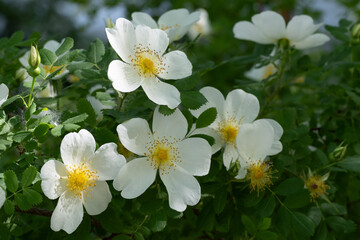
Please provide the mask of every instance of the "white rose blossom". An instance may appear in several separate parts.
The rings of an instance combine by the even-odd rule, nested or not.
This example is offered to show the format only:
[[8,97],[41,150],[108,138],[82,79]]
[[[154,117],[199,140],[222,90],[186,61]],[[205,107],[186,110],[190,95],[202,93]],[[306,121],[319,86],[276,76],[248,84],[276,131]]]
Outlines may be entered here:
[[122,18],[118,18],[114,28],[106,28],[106,33],[111,45],[123,61],[115,60],[110,63],[108,70],[108,76],[111,81],[114,88],[121,92],[132,92],[141,86],[150,100],[160,105],[166,105],[170,108],[174,108],[180,104],[180,93],[177,88],[170,84],[166,83],[162,80],[180,79],[192,75],[192,65],[185,54],[180,51],[174,51],[164,54],[169,44],[169,40],[165,32],[159,29],[152,29],[143,25],[139,25],[135,28],[131,22]]
[[0,84],[0,108],[2,104],[6,101],[8,97],[9,91],[8,87],[4,84],[2,84],[4,83]]
[[191,26],[188,32],[189,37],[193,40],[199,35],[200,35],[200,38],[206,36],[210,34],[212,30],[211,25],[209,18],[208,12],[204,9],[200,9],[198,10],[200,13],[200,19],[196,23]]
[[141,12],[136,12],[132,13],[132,20],[135,25],[144,25],[148,26],[153,29],[159,29],[164,30],[167,34],[169,38],[170,43],[177,40],[181,39],[189,30],[192,25],[199,21],[200,17],[200,11],[196,11],[190,14],[187,9],[175,9],[166,12],[160,16],[157,24],[155,21],[149,14]]
[[275,44],[282,39],[287,39],[290,45],[297,49],[305,49],[319,46],[330,40],[330,38],[324,34],[320,33],[314,33],[323,24],[314,24],[313,19],[309,16],[305,15],[301,15],[293,17],[286,26],[284,18],[278,13],[271,11],[264,11],[264,12],[257,14],[252,17],[252,22],[246,21],[241,21],[236,23],[233,29],[235,36],[235,38],[252,41],[262,44]]
[[199,202],[201,195],[201,189],[199,184],[194,176],[203,176],[209,173],[211,154],[211,148],[207,141],[201,138],[186,138],[187,128],[188,126],[187,121],[179,109],[169,116],[165,116],[160,113],[157,108],[154,113],[152,127],[152,132],[146,120],[139,118],[135,118],[125,122],[117,127],[117,131],[121,142],[128,150],[140,156],[127,163],[119,172],[114,181],[114,188],[120,191],[123,197],[129,199],[138,197],[154,182],[158,171],[161,179],[166,187],[169,198],[169,204],[172,209],[181,212],[185,210],[188,205],[193,206]]
[[[236,142],[237,135],[243,124],[253,122],[257,117],[260,108],[258,100],[254,95],[247,93],[242,90],[238,89],[229,92],[225,100],[221,92],[215,88],[211,87],[203,87],[200,91],[208,101],[207,103],[196,110],[191,110],[191,113],[197,118],[206,110],[212,107],[215,107],[217,111],[217,116],[214,122],[207,127],[194,130],[191,134],[205,134],[214,138],[215,142],[212,146],[212,150],[213,154],[220,150],[222,148],[224,148],[223,158],[223,162],[226,168],[229,169],[231,163],[237,160],[239,155],[238,152]],[[278,125],[274,120],[265,120],[270,122]],[[274,143],[274,148],[277,147]]]
[[241,179],[245,177],[248,171],[255,171],[255,173],[262,173],[257,176],[257,180],[267,180],[263,178],[269,166],[263,164],[269,155],[270,156],[275,155],[282,151],[282,145],[280,141],[279,141],[283,133],[283,129],[276,121],[269,119],[260,119],[251,123],[247,123],[242,125],[238,132],[236,143],[239,155],[238,159],[240,163],[241,167],[237,176],[235,177]]
[[0,189],[0,209],[2,207],[6,199],[6,194],[3,188],[1,186]]
[[89,215],[95,215],[99,214],[105,210],[110,202],[112,197],[106,180],[113,180],[120,168],[125,165],[126,161],[124,157],[117,153],[117,145],[113,143],[104,144],[95,151],[96,145],[95,140],[88,130],[80,130],[79,133],[70,133],[65,136],[61,143],[60,149],[62,162],[55,160],[50,160],[44,164],[41,170],[41,177],[42,181],[41,186],[44,193],[49,199],[55,199],[59,198],[57,205],[51,217],[51,229],[55,231],[64,230],[69,234],[76,230],[83,218],[83,205]]

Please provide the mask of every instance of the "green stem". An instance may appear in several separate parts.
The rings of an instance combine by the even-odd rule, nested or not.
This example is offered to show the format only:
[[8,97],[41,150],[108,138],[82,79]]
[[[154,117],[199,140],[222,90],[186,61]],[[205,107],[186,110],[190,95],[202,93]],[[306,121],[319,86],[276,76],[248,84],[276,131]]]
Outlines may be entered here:
[[119,105],[119,110],[120,112],[124,104],[125,98],[127,97],[128,93],[124,93],[123,95],[123,99],[122,97],[120,104]]
[[27,107],[31,107],[30,106],[32,102],[32,96],[34,88],[35,83],[35,79],[37,78],[33,77],[32,85],[31,88],[29,97]]

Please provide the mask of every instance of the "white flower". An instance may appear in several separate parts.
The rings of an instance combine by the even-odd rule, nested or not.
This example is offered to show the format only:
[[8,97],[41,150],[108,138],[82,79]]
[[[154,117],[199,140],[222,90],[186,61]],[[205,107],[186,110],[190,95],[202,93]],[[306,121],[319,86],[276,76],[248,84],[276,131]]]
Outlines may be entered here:
[[2,104],[6,101],[8,97],[9,91],[8,87],[4,84],[0,84],[0,108]]
[[260,119],[251,123],[243,124],[239,130],[236,140],[236,143],[239,155],[238,161],[239,160],[241,167],[236,178],[244,178],[248,170],[251,171],[251,168],[255,168],[256,172],[261,174],[256,176],[259,180],[263,179],[267,169],[263,167],[263,163],[267,156],[271,156],[277,154],[282,151],[282,145],[280,141],[279,141],[283,133],[283,129],[276,121],[269,119]]
[[187,9],[175,9],[166,12],[160,16],[157,24],[151,16],[145,13],[141,12],[136,12],[132,13],[132,19],[135,25],[145,25],[150,27],[154,29],[159,29],[164,30],[167,34],[169,38],[170,43],[174,41],[178,40],[184,36],[188,31],[192,25],[199,21],[200,17],[200,12],[196,11],[190,14]]
[[271,11],[265,11],[252,17],[252,22],[245,21],[241,21],[235,24],[233,31],[235,35],[235,38],[253,41],[262,44],[275,44],[282,39],[286,39],[289,41],[290,45],[297,49],[305,49],[319,46],[330,40],[330,38],[324,34],[318,33],[314,33],[322,24],[314,25],[312,17],[305,15],[294,16],[286,26],[284,18],[278,13]]
[[200,37],[208,35],[211,33],[211,26],[209,18],[208,13],[205,9],[200,9],[198,10],[200,13],[200,19],[196,23],[191,26],[188,32],[189,37],[193,40],[199,35],[200,35]]
[[180,212],[185,210],[188,205],[192,206],[197,204],[200,200],[201,192],[200,186],[194,176],[201,176],[205,175],[209,172],[211,155],[211,148],[206,140],[199,138],[185,138],[187,130],[187,121],[180,110],[176,109],[174,113],[169,116],[163,116],[156,108],[153,118],[152,132],[146,120],[139,118],[135,118],[118,125],[117,130],[121,143],[130,151],[140,156],[142,156],[127,163],[119,172],[114,181],[114,188],[120,191],[123,197],[129,199],[138,197],[154,182],[158,169],[161,178],[167,190],[169,197],[169,204],[171,208]]
[[0,187],[0,209],[2,207],[6,199],[6,194],[2,187]]
[[212,87],[203,87],[200,91],[208,101],[207,103],[196,110],[191,110],[191,113],[197,118],[206,110],[212,107],[216,108],[218,114],[214,122],[208,127],[195,130],[192,134],[205,134],[211,136],[215,139],[215,143],[211,146],[214,154],[223,147],[224,149],[223,159],[225,167],[228,169],[231,162],[236,160],[238,156],[236,145],[236,138],[239,130],[243,124],[253,122],[258,115],[260,106],[258,100],[254,95],[247,93],[242,90],[238,89],[232,91],[227,95],[226,100],[220,91]]
[[112,197],[108,186],[105,180],[113,180],[120,168],[124,165],[126,161],[124,157],[117,153],[117,145],[114,143],[108,143],[103,145],[95,152],[96,143],[91,133],[86,130],[80,130],[79,133],[70,133],[65,136],[61,144],[60,150],[63,163],[55,160],[50,160],[44,164],[41,170],[41,176],[42,182],[41,186],[44,193],[49,199],[54,199],[59,198],[58,203],[51,217],[51,229],[55,231],[64,230],[69,234],[76,230],[83,218],[83,205],[89,215],[97,215],[104,211],[107,207]]
[[124,62],[117,60],[111,62],[108,69],[108,76],[116,90],[123,92],[130,92],[136,90],[140,85],[150,100],[160,105],[166,105],[171,108],[175,108],[180,102],[180,94],[177,88],[160,80],[161,79],[180,79],[192,75],[192,67],[191,63],[183,52],[179,51],[173,51],[163,55],[168,46],[169,40],[165,32],[158,29],[152,29],[143,25],[138,25],[135,29],[131,22],[120,17],[116,22],[115,28],[106,28],[106,33],[111,45]]

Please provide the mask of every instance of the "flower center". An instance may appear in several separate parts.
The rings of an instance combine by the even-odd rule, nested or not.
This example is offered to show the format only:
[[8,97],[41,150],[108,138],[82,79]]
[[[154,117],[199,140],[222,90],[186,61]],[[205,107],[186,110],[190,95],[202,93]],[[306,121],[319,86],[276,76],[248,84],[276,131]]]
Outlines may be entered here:
[[145,154],[145,156],[148,156],[148,160],[151,161],[151,166],[155,169],[159,169],[161,170],[161,174],[167,173],[172,167],[175,167],[175,163],[180,162],[178,149],[174,146],[177,141],[178,140],[171,141],[165,138],[164,138],[160,140],[155,140],[146,146],[149,152],[149,154]]
[[260,191],[258,190],[263,190],[264,188],[272,183],[271,181],[272,173],[270,166],[267,162],[260,162],[251,164],[248,170],[249,173],[248,178],[250,181],[250,186],[251,190],[257,190],[258,193]]
[[99,177],[96,175],[97,171],[95,170],[90,170],[88,164],[86,163],[81,163],[80,165],[76,166],[69,166],[70,170],[67,171],[67,175],[66,188],[74,194],[74,197],[78,197],[82,198],[84,193],[86,197],[92,190],[92,188],[96,186],[95,180]]
[[306,188],[310,191],[310,195],[312,199],[313,200],[317,198],[326,194],[326,191],[329,186],[325,184],[325,183],[321,178],[321,176],[317,175],[313,175],[315,176],[309,176],[305,183]]
[[64,66],[53,66],[43,65],[43,67],[45,71],[46,75],[50,74],[61,68],[63,70],[61,70],[55,75],[60,75],[64,70],[66,68],[62,68],[62,67]]
[[231,118],[226,121],[220,122],[218,127],[218,131],[221,135],[222,138],[226,144],[230,144],[235,145],[237,134],[240,127],[241,120],[239,121],[237,121],[233,118]]
[[263,74],[262,80],[266,79],[272,75],[274,74],[275,70],[275,68],[273,64],[268,64],[270,65],[266,66]]
[[135,47],[135,52],[134,57],[130,57],[130,61],[131,61],[135,69],[140,77],[147,78],[158,75],[159,74],[163,71],[165,70],[165,65],[162,61],[157,51],[149,49],[148,47],[143,47],[140,43],[139,45]]

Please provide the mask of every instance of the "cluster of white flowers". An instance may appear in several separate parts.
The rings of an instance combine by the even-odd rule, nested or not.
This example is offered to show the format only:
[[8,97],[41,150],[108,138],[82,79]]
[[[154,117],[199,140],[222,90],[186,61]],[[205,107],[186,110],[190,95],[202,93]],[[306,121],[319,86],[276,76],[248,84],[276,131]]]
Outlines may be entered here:
[[[114,142],[103,145],[96,150],[95,138],[86,130],[82,130],[78,133],[70,133],[65,136],[60,146],[62,162],[55,160],[50,160],[41,168],[42,187],[44,194],[51,199],[60,198],[51,218],[51,228],[55,231],[62,229],[69,233],[73,232],[79,225],[83,217],[83,205],[89,215],[99,214],[106,209],[112,197],[106,181],[113,180],[113,185],[116,190],[121,191],[121,196],[128,199],[136,198],[146,191],[155,180],[158,171],[168,193],[170,208],[181,212],[185,210],[187,205],[194,206],[200,201],[201,193],[200,185],[194,176],[203,176],[209,173],[212,155],[223,148],[223,163],[228,170],[234,162],[240,164],[236,178],[240,179],[250,175],[251,185],[258,187],[265,185],[268,178],[267,172],[270,167],[266,163],[267,158],[278,153],[283,149],[280,140],[284,130],[276,121],[269,119],[256,120],[260,107],[258,99],[253,95],[238,89],[231,91],[225,99],[220,91],[212,87],[204,87],[199,91],[207,98],[207,103],[191,113],[197,118],[206,110],[214,107],[217,111],[217,116],[214,122],[207,127],[192,130],[188,133],[188,121],[177,107],[181,102],[179,89],[164,81],[184,78],[192,75],[192,65],[183,51],[167,51],[169,43],[182,38],[200,18],[200,12],[189,13],[185,8],[164,13],[156,23],[148,14],[136,12],[132,14],[132,22],[123,18],[117,19],[115,27],[106,28],[106,33],[111,46],[122,59],[111,61],[108,70],[108,76],[114,88],[121,92],[132,92],[141,86],[149,99],[159,105],[165,105],[174,110],[172,114],[165,116],[159,112],[159,107],[155,108],[151,129],[146,119],[134,118],[117,125],[117,132],[122,145],[129,151],[138,156],[126,162],[125,157],[117,153],[117,146]],[[242,21],[236,24],[234,28],[235,37],[264,44],[275,43],[282,39],[288,39],[290,45],[297,49],[302,49],[321,45],[329,39],[323,34],[313,34],[321,25],[315,25],[309,16],[298,16],[293,18],[286,28],[284,19],[277,13],[266,11],[251,18],[253,23]],[[191,136],[197,134],[205,134],[214,138],[215,142],[212,146],[204,139]],[[50,46],[57,45],[53,42],[49,42],[44,46],[50,50]],[[4,195],[0,190],[0,204]]]

